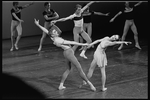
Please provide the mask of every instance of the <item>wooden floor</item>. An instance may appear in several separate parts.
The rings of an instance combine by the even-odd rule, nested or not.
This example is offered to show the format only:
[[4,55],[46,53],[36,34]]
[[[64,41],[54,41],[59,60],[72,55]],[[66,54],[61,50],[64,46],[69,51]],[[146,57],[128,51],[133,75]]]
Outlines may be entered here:
[[[17,77],[30,86],[34,88],[44,95],[46,99],[47,98],[105,98],[144,98],[144,99],[148,98],[148,47],[146,41],[140,41],[142,49],[143,50],[139,50],[134,47],[134,42],[132,45],[126,46],[123,50],[119,51],[117,49],[118,46],[110,47],[106,50],[108,61],[108,65],[106,68],[106,78],[107,76],[106,86],[108,90],[104,92],[101,92],[101,75],[100,70],[97,66],[92,77],[90,80],[93,83],[97,90],[96,92],[91,91],[89,86],[84,86],[80,87],[82,83],[82,81],[76,68],[73,66],[70,74],[65,82],[64,86],[66,86],[66,90],[57,90],[63,73],[66,69],[66,65],[65,60],[63,54],[63,50],[53,45],[49,39],[50,38],[46,38],[42,51],[40,52],[37,51],[39,43],[40,37],[38,36],[33,37],[21,38],[19,46],[19,50],[11,52],[9,50],[11,46],[10,40],[3,40],[2,47],[2,73],[6,73],[13,76]],[[90,66],[95,48],[87,50],[86,54],[88,58],[87,60],[80,57],[79,55],[80,51],[77,51],[75,54],[77,58],[81,64],[83,69],[86,74]],[[3,89],[6,91],[10,91],[9,86],[4,83]],[[10,84],[13,85],[16,89],[19,87],[14,84],[12,79]],[[31,90],[23,92],[27,93]],[[64,38],[69,39],[69,36]],[[25,89],[22,87],[22,92]],[[2,78],[6,81],[7,79]],[[3,94],[3,98],[5,98],[4,96]]]

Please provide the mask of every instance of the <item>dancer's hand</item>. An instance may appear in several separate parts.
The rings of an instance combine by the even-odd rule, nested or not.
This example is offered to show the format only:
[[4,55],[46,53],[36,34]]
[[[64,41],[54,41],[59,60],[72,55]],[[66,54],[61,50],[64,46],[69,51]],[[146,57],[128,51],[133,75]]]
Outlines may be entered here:
[[20,20],[20,22],[25,22],[22,20]]
[[91,48],[92,45],[90,44],[89,43],[87,48],[89,48],[87,49]]
[[124,42],[126,45],[133,43],[131,42]]
[[34,21],[36,25],[39,25],[39,20],[33,19],[36,21]]
[[109,13],[106,13],[105,16],[109,16]]

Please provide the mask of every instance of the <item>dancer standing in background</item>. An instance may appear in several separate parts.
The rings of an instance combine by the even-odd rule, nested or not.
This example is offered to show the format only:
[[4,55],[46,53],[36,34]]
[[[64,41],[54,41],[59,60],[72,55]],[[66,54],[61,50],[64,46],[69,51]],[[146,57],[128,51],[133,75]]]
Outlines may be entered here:
[[[124,15],[126,19],[125,23],[122,37],[122,41],[124,41],[128,31],[131,26],[131,30],[132,30],[134,34],[135,46],[136,47],[139,49],[141,49],[141,48],[138,41],[138,34],[137,29],[134,22],[134,9],[129,6],[129,2],[125,2],[125,10],[119,12],[109,21],[112,22],[113,22],[116,17],[123,13],[124,13]],[[141,1],[136,4],[133,6],[135,7],[141,4],[142,2]],[[123,44],[122,43],[118,49],[119,50],[121,50],[123,48]]]
[[[83,15],[84,22],[83,20],[84,24],[83,22],[83,28],[85,32],[87,32],[91,39],[92,39],[91,35],[92,37],[92,15],[97,15],[104,16],[108,16],[109,13],[104,14],[104,13],[92,11],[91,12],[90,7],[89,7],[83,12],[82,16]],[[83,39],[80,35],[80,43],[83,43]],[[83,47],[78,50],[81,50],[85,47],[81,46]],[[87,4],[83,4],[83,8],[85,5]],[[93,47],[94,47],[94,46],[93,45]]]
[[[89,2],[86,6],[85,5],[82,9],[81,5],[77,4],[76,6],[76,10],[74,14],[70,15],[69,17],[63,18],[57,20],[51,21],[54,23],[61,21],[65,21],[71,19],[73,19],[75,25],[73,29],[74,39],[74,41],[79,42],[79,35],[80,35],[85,39],[87,43],[91,43],[91,39],[88,34],[84,31],[83,26],[83,18],[82,14],[84,11],[85,10],[93,3],[95,2],[93,1]],[[87,49],[86,45],[80,54],[80,56],[86,59],[87,59],[87,56],[86,58],[85,53]],[[73,49],[75,52],[78,46],[76,45],[75,46],[74,44]]]
[[[10,50],[11,51],[15,50],[14,49],[14,45],[15,46],[15,49],[18,50],[19,48],[18,47],[18,43],[21,37],[22,33],[22,27],[21,23],[24,22],[21,18],[21,13],[22,9],[26,8],[33,4],[33,2],[29,4],[27,4],[23,6],[19,6],[19,2],[13,2],[13,8],[11,10],[12,19],[11,24],[11,40],[12,46]],[[14,43],[15,36],[15,32],[19,33],[18,34],[15,44]]]
[[[53,20],[57,20],[55,19],[59,18],[59,16],[57,12],[55,12],[52,8],[51,10],[51,6],[50,2],[46,2],[44,3],[45,11],[43,12],[44,20],[45,18],[44,27],[49,30],[50,28],[55,27],[56,30],[57,28],[57,31],[61,31],[56,25],[52,25],[51,22]],[[43,42],[47,34],[43,32],[42,36],[40,40],[40,44],[38,50],[39,51],[41,51]]]
[[[119,39],[119,35],[114,35],[110,37],[105,37],[101,39],[97,40],[90,44],[89,44],[88,48],[92,47],[91,46],[100,42],[100,43],[97,47],[96,51],[94,53],[93,62],[92,60],[87,76],[89,80],[92,76],[94,70],[97,65],[98,65],[99,69],[100,68],[102,76],[102,91],[108,90],[107,89],[106,87],[105,89],[106,75],[105,68],[107,65],[107,59],[105,51],[107,47],[112,46],[116,44],[121,44],[125,43],[127,45],[129,42],[131,45],[131,42],[119,41],[115,41]],[[85,80],[84,82],[83,80],[83,84],[86,84]]]
[[46,28],[42,27],[39,23],[39,20],[36,20],[35,18],[35,24],[43,31],[51,37],[51,38],[54,42],[53,44],[57,46],[57,47],[61,47],[64,51],[63,53],[65,58],[66,58],[68,67],[66,71],[64,73],[58,89],[61,90],[66,88],[65,86],[64,88],[64,83],[71,70],[72,66],[71,67],[71,63],[76,67],[80,74],[80,76],[84,81],[88,83],[91,89],[91,90],[96,91],[96,89],[93,85],[87,78],[84,72],[83,71],[81,66],[79,62],[76,57],[75,58],[74,52],[71,47],[70,45],[75,45],[86,46],[89,44],[84,44],[73,41],[64,40],[63,38],[59,37],[60,33],[60,31],[58,31],[55,29],[50,29],[49,32]]

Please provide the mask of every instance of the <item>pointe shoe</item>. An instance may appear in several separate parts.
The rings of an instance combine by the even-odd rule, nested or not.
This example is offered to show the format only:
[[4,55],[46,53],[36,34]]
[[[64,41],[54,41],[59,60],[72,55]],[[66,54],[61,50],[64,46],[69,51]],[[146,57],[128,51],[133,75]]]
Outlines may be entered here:
[[96,91],[96,89],[91,82],[88,82],[89,86],[90,86],[91,90]]
[[15,43],[15,49],[18,50],[19,49],[17,45]]
[[12,51],[13,51],[14,48],[13,47],[9,50]]
[[91,90],[96,91],[96,89],[91,83],[90,86]]
[[61,90],[65,89],[67,87],[61,86],[60,85],[58,89]]
[[134,46],[141,50],[141,47],[138,45],[136,45]]
[[107,88],[103,88],[102,90],[103,92],[107,90]]
[[39,47],[38,51],[41,51],[41,47]]
[[84,59],[88,59],[85,55],[81,53],[80,56],[84,58]]

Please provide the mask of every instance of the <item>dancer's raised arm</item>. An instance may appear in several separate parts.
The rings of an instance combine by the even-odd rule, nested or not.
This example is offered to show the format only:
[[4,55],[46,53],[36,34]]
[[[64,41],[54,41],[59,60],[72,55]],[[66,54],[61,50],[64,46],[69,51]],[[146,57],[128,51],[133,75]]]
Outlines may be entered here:
[[143,2],[141,1],[140,1],[133,6],[135,7],[141,4]]
[[23,6],[22,5],[22,9],[26,8],[34,4],[34,2],[32,2]]
[[93,3],[96,1],[92,1],[90,2],[84,6],[81,10],[82,13],[85,9],[86,9]]
[[35,24],[44,32],[45,32],[47,35],[49,31],[44,27],[39,24],[39,20],[34,19]]

